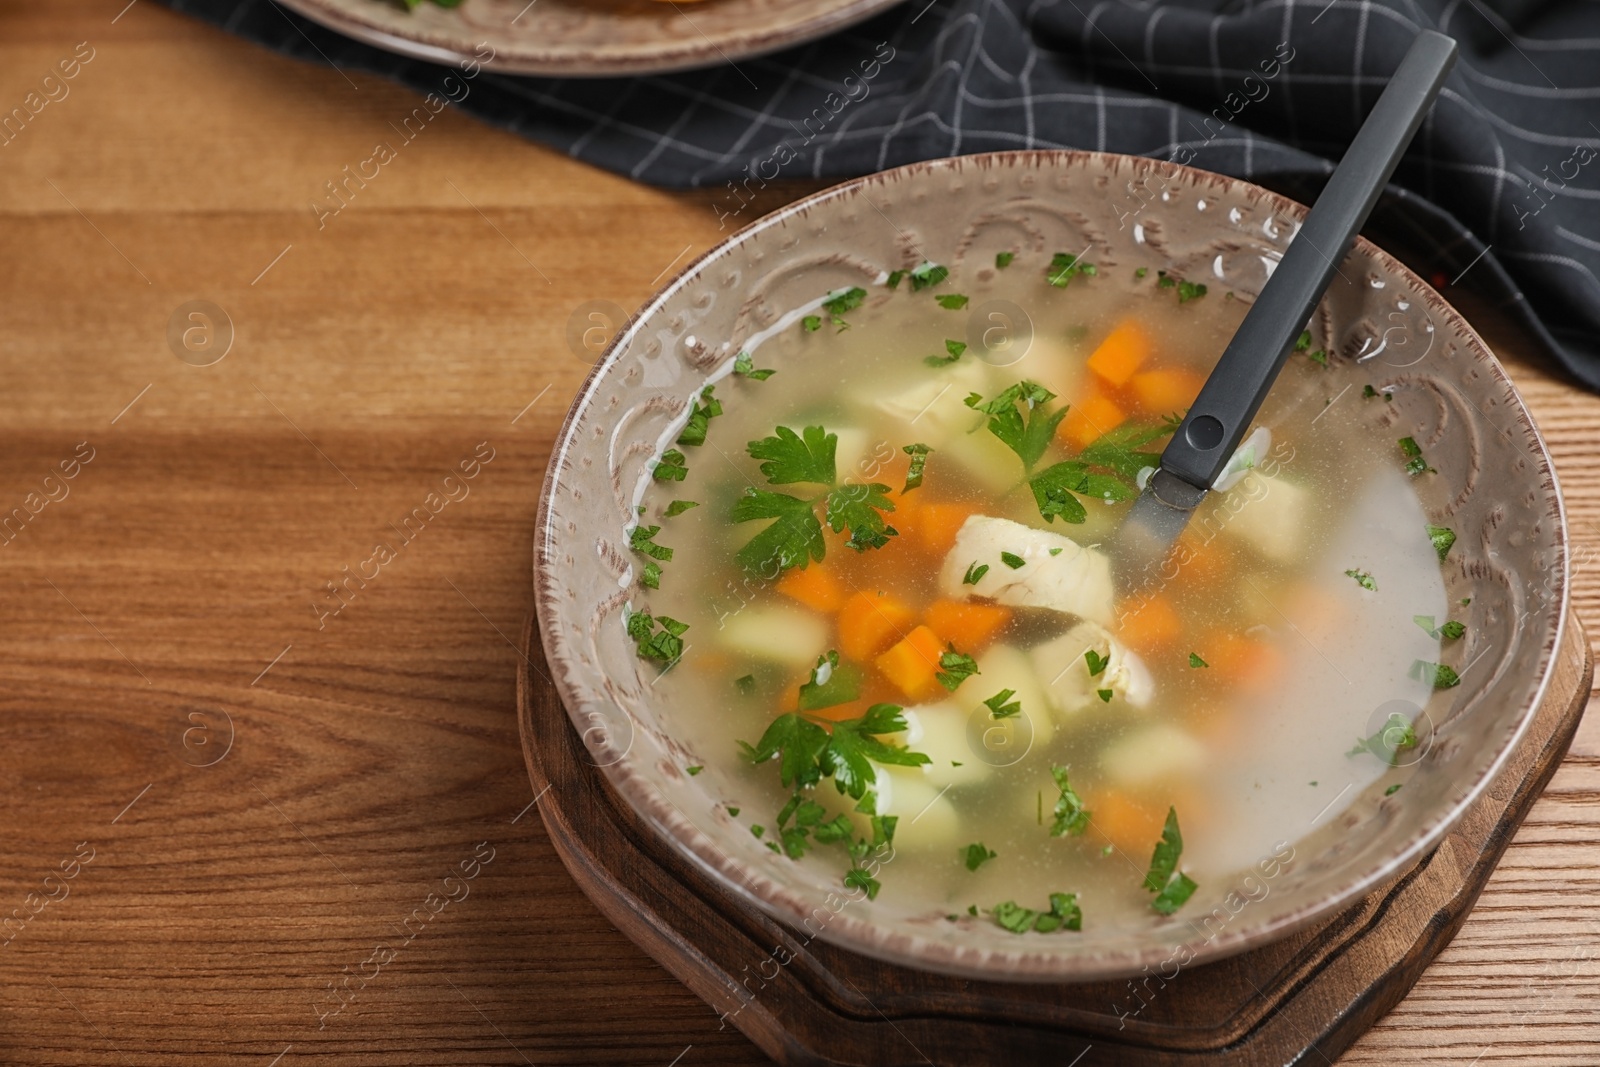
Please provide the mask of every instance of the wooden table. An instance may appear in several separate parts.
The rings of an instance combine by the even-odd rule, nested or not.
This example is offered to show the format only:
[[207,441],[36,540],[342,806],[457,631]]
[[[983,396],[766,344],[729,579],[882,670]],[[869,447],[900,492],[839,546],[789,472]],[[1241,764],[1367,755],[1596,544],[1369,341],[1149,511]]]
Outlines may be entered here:
[[[543,835],[514,731],[512,637],[529,606],[531,523],[552,435],[587,366],[563,340],[568,314],[586,299],[636,307],[675,266],[720,237],[708,194],[667,194],[608,176],[446,110],[321,229],[310,205],[344,166],[362,161],[415,100],[382,80],[287,62],[146,2],[59,0],[0,8],[0,107],[9,111],[84,40],[94,57],[0,152],[0,362],[0,517],[0,675],[4,680],[0,881],[0,921],[0,1061],[9,1064],[740,1064],[760,1061],[752,1046],[606,924],[570,882]],[[1461,934],[1410,996],[1343,1063],[1600,1064],[1600,926],[1586,918],[1600,894],[1600,725],[1588,724]],[[1599,635],[1600,403],[1542,370],[1517,332],[1485,310],[1473,314],[1511,367],[1557,454],[1579,545],[1578,608]],[[324,586],[360,564],[473,453],[492,456],[336,615]],[[232,347],[212,366],[225,332],[175,314],[192,300],[210,300],[231,321]]]

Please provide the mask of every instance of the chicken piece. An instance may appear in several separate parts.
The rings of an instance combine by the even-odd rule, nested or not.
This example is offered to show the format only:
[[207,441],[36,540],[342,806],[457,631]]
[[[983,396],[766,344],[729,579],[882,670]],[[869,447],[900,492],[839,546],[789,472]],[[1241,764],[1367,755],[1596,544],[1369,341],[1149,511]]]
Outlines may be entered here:
[[[1050,705],[1058,714],[1067,715],[1099,702],[1098,690],[1108,690],[1135,707],[1146,707],[1154,694],[1154,681],[1148,669],[1137,655],[1119,642],[1101,625],[1087,621],[1078,624],[1066,633],[1030,650],[1029,655],[1040,684],[1045,687]],[[1086,652],[1092,651],[1106,660],[1105,669],[1098,675],[1090,675]]]
[[[1262,555],[1277,562],[1292,563],[1301,558],[1306,542],[1306,530],[1312,503],[1311,491],[1306,487],[1251,469],[1226,495],[1230,511],[1237,505],[1237,510],[1223,520],[1222,530],[1245,542]],[[1242,506],[1236,504],[1235,496],[1243,498]]]
[[974,754],[968,735],[968,721],[973,711],[959,702],[952,700],[905,709],[904,714],[909,728],[901,737],[908,749],[928,755],[931,762],[922,766],[919,773],[937,788],[973,784],[986,778],[992,771],[992,766]]
[[[1114,591],[1110,560],[1096,549],[1083,547],[1067,537],[1001,518],[976,515],[964,522],[939,576],[942,595],[952,599],[987,598],[1006,605],[1045,608],[1108,624],[1114,614]],[[974,564],[989,567],[975,584],[967,584],[965,578]],[[1022,560],[1020,567],[1008,564],[1002,554]]]

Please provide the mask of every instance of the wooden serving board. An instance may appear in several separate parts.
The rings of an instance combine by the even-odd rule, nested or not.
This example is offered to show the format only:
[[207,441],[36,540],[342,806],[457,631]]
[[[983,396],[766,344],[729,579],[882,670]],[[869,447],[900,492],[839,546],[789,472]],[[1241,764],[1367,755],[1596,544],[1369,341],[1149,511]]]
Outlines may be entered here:
[[[1570,616],[1546,698],[1517,752],[1494,783],[1435,850],[1395,883],[1329,920],[1265,948],[1184,971],[1168,983],[1123,981],[1052,985],[989,983],[925,973],[861,956],[815,940],[804,943],[790,929],[736,899],[686,862],[636,818],[589,762],[547,674],[532,618],[525,624],[518,687],[519,720],[527,766],[550,839],[579,886],[619,929],[779,1063],[798,1065],[953,1065],[987,1067],[1050,1062],[1061,1066],[1258,1067],[1331,1062],[1407,993],[1425,968],[1454,937],[1521,822],[1567,751],[1590,693],[1594,663],[1577,617]],[[1136,1019],[1122,1016],[1143,1001]]]

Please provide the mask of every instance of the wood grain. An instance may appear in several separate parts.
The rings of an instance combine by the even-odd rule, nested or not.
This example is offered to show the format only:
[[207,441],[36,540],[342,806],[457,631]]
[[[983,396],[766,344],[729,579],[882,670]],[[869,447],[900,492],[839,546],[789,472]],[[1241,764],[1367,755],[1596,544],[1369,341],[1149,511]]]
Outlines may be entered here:
[[[587,299],[637,307],[663,272],[719,239],[711,193],[671,194],[633,185],[445,111],[320,231],[309,205],[344,166],[362,160],[416,100],[376,78],[291,63],[144,2],[66,0],[0,7],[0,113],[13,107],[84,40],[96,55],[0,154],[0,366],[0,515],[45,489],[45,474],[88,441],[95,457],[0,550],[0,797],[0,919],[54,896],[0,948],[0,1061],[9,1064],[508,1064],[743,1064],[763,1062],[753,1047],[610,926],[570,881],[533,813],[514,722],[515,632],[529,606],[530,523],[553,429],[588,367],[564,342],[567,316]],[[1341,1063],[1587,1065],[1600,1062],[1600,938],[1587,910],[1600,893],[1600,726],[1587,723],[1456,940],[1416,987]],[[1549,374],[1506,320],[1452,289],[1507,361],[1554,448],[1579,548],[1575,605],[1593,633],[1600,618],[1600,402]],[[322,630],[312,604],[483,441],[496,457]],[[165,336],[174,309],[195,298],[221,305],[236,328],[232,351],[210,368],[176,359]],[[401,926],[483,842],[494,858],[410,939]],[[63,877],[83,841],[95,858]]]

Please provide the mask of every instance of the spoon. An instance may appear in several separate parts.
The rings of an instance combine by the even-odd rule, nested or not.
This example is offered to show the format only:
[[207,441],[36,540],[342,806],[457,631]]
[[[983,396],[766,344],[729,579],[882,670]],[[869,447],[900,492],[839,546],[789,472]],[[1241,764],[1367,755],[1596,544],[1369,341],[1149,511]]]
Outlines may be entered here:
[[1457,43],[1446,35],[1423,29],[1412,44],[1161,455],[1158,465],[1112,541],[1118,590],[1129,593],[1148,572],[1163,563],[1197,507],[1226,468],[1309,319],[1435,99],[1456,58]]

